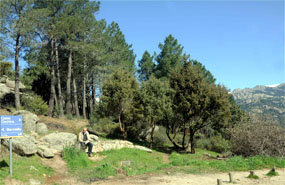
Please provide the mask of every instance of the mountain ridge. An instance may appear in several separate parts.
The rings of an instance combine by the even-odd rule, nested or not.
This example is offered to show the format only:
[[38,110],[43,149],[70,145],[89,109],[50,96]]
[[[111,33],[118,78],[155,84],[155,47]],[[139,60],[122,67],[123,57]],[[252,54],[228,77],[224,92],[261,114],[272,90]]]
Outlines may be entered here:
[[258,85],[252,88],[236,89],[231,92],[231,93],[236,101],[241,107],[242,109],[251,113],[257,114],[261,114],[261,115],[270,117],[279,122],[281,126],[285,126],[285,83],[280,83],[282,84],[266,85]]

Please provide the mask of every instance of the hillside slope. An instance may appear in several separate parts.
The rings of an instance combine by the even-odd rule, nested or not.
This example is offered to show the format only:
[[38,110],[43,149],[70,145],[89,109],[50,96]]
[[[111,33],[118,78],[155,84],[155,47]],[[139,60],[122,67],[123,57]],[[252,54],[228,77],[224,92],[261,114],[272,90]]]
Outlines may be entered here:
[[283,84],[268,86],[257,86],[253,88],[237,89],[232,92],[232,94],[234,97],[238,105],[239,104],[240,105],[242,109],[256,114],[261,114],[265,116],[269,116],[273,118],[278,121],[281,125],[285,126],[285,83],[281,83]]

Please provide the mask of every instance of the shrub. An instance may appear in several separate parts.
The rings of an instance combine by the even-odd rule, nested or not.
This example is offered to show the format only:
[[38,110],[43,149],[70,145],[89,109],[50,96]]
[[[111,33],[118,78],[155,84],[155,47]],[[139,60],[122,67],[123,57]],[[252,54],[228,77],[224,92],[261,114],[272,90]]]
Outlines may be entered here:
[[280,174],[274,170],[276,169],[274,168],[270,170],[266,175],[270,177],[274,176],[278,176]]
[[43,115],[48,113],[48,107],[47,103],[43,101],[43,99],[39,96],[33,93],[28,94],[30,95],[25,95],[21,97],[21,103],[24,109],[28,110],[34,113],[39,115]]
[[65,147],[62,153],[63,158],[66,162],[68,166],[72,171],[75,170],[82,168],[89,167],[91,165],[89,160],[88,157],[85,152],[77,148],[71,147]]
[[112,121],[114,120],[110,117],[105,117],[103,118],[92,118],[89,122],[92,126],[93,128],[99,132],[106,133],[104,134],[109,134],[116,126],[117,128],[117,124]]
[[256,175],[252,173],[250,173],[247,178],[252,179],[259,179],[259,176]]
[[0,61],[0,77],[4,75],[11,76],[12,72],[13,63],[9,62]]
[[249,156],[260,155],[281,156],[285,156],[285,129],[275,124],[267,122],[267,124],[261,120],[255,119],[249,122],[245,122],[238,125],[231,130],[231,138],[232,152],[238,155]]
[[211,138],[203,138],[198,140],[197,142],[197,146],[200,148],[205,149],[219,153],[223,153],[229,151],[230,151],[231,147],[229,140],[224,139],[220,134],[219,135],[210,137]]
[[71,114],[67,114],[66,117],[66,119],[71,120],[73,119],[73,115]]
[[105,163],[99,166],[94,169],[94,174],[96,174],[96,177],[102,179],[106,178],[110,176],[115,176],[116,174],[116,170],[112,165],[108,163]]

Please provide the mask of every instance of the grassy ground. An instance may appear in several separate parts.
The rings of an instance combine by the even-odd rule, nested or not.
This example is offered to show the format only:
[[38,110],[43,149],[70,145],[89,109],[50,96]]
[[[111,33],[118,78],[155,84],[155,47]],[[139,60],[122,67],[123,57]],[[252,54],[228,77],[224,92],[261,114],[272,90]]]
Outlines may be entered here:
[[145,173],[154,172],[164,168],[168,166],[168,164],[163,164],[162,159],[162,153],[155,152],[151,154],[141,150],[125,148],[124,149],[107,151],[96,154],[95,158],[100,158],[103,160],[94,161],[90,160],[85,153],[76,149],[68,148],[64,150],[63,157],[66,162],[70,172],[75,174],[80,177],[86,181],[94,181],[106,178],[110,176],[127,175],[127,176],[132,175],[144,174]]
[[[237,156],[231,158],[227,160],[220,160],[214,159],[208,156],[216,156],[218,153],[197,149],[195,154],[181,154],[174,152],[169,155],[159,152],[147,153],[147,152],[134,149],[129,149],[127,148],[119,150],[113,150],[100,153],[94,156],[102,160],[94,161],[90,160],[86,155],[78,150],[74,151],[75,150],[70,148],[65,150],[64,157],[70,170],[70,172],[89,182],[95,181],[101,179],[107,178],[111,176],[118,176],[123,175],[130,176],[153,172],[166,172],[170,171],[174,172],[195,173],[238,171],[251,170],[276,167],[285,168],[285,159],[272,157],[260,156],[245,158]],[[163,159],[168,156],[167,160]]]
[[272,157],[264,156],[256,156],[252,157],[244,158],[240,156],[235,156],[230,158],[226,160],[218,160],[205,157],[205,153],[209,152],[204,150],[199,150],[195,155],[188,154],[184,154],[172,153],[170,156],[170,164],[174,166],[184,166],[189,168],[182,168],[181,170],[189,173],[202,172],[216,172],[239,171],[243,171],[260,169],[265,168],[271,168],[275,166],[281,168],[285,168],[285,158]]
[[[38,156],[26,157],[22,157],[17,155],[13,155],[13,178],[14,178],[23,182],[29,182],[30,179],[34,179],[43,182],[45,176],[49,176],[53,173],[53,169],[49,167],[44,166],[41,162],[39,157]],[[8,176],[9,176],[9,158],[7,155],[2,158],[1,156],[0,165],[0,184],[4,184],[3,180]]]

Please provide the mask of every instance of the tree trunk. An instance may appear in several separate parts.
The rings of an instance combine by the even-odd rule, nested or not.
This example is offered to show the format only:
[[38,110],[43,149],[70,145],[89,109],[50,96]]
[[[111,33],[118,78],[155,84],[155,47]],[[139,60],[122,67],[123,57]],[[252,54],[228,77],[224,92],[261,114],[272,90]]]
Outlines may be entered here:
[[93,100],[91,96],[89,94],[89,119],[91,115],[94,114],[93,111]]
[[97,105],[96,104],[96,88],[97,88],[95,80],[95,75],[93,75],[92,82],[92,92],[93,106]]
[[[88,75],[87,73],[85,77],[86,69],[86,62],[84,59],[83,70],[83,93],[82,91],[83,95],[83,107],[82,105],[83,113],[83,119],[86,119],[86,76],[88,76]],[[88,77],[87,78],[88,80]]]
[[89,80],[89,73],[86,73],[86,77],[87,81],[86,85],[87,93],[86,91],[87,96],[87,100],[85,101],[89,100],[89,105],[87,111],[88,109],[87,114],[87,118],[90,118],[90,116],[93,110],[93,106],[92,99],[90,92],[90,84],[88,78]]
[[71,102],[71,77],[72,61],[72,50],[70,50],[68,60],[68,69],[67,74],[66,89],[66,114],[71,114],[72,109]]
[[194,144],[194,136],[195,132],[191,129],[190,130],[190,134],[189,141],[186,147],[186,151],[190,151],[193,155],[195,153]]
[[62,117],[64,116],[63,105],[63,99],[61,89],[61,83],[60,76],[59,63],[58,48],[57,42],[56,44],[55,42],[55,47],[56,61],[56,65],[57,73],[56,71],[57,79],[58,95],[58,104],[59,112],[59,116]]
[[53,44],[54,46],[54,41],[52,38],[50,43],[51,45],[50,62],[50,76],[51,80],[50,87],[51,93],[50,91],[49,107],[48,116],[52,117],[54,107],[55,95],[55,85],[54,80],[55,76],[54,61],[54,51]]
[[182,144],[182,148],[185,149],[185,143],[186,131],[186,127],[184,122],[184,127],[183,132],[184,130]]
[[77,90],[75,78],[73,73],[73,92],[74,102],[74,106],[76,117],[80,117],[78,105]]
[[126,140],[127,138],[127,132],[125,131],[125,127],[123,123],[121,121],[121,112],[119,115],[119,119],[120,129],[123,134],[124,139]]
[[56,90],[55,92],[54,100],[55,102],[55,107],[58,108],[59,107],[58,103],[58,99],[56,94]]
[[176,135],[176,132],[175,135],[173,138],[171,138],[169,130],[169,127],[167,127],[166,130],[166,134],[168,138],[174,146],[174,147],[178,149],[182,149],[183,148],[179,146],[174,140],[174,139]]
[[17,34],[16,40],[15,57],[15,104],[16,110],[19,110],[20,108],[20,100],[19,83],[20,79],[18,78],[20,78],[19,69],[19,54],[20,50],[19,46],[20,38],[20,34]]
[[152,121],[152,125],[151,136],[151,140],[150,147],[153,148],[154,132],[155,130],[155,125],[154,121]]

